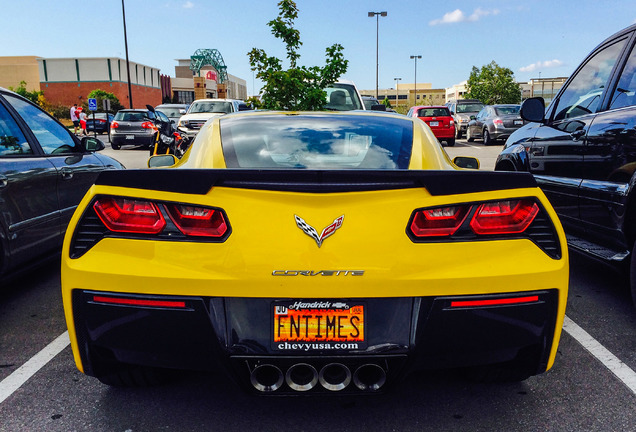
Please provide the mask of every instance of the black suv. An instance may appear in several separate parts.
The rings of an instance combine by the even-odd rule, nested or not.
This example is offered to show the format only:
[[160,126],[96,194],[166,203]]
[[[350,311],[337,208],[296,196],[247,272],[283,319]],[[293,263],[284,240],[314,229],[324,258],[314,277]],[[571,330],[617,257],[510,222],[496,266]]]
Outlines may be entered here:
[[572,75],[546,110],[542,98],[531,98],[522,103],[521,116],[531,122],[516,131],[510,136],[496,162],[495,170],[531,171],[561,218],[571,247],[607,261],[629,263],[632,297],[636,305],[636,49],[636,25],[632,25],[610,37],[593,50]]

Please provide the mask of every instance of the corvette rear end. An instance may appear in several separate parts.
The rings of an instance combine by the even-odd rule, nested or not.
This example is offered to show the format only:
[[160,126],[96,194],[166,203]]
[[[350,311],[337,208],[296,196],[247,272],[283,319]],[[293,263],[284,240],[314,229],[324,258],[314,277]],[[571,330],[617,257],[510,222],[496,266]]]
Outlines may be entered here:
[[462,368],[481,378],[500,381],[519,380],[547,371],[554,362],[564,316],[568,278],[568,258],[563,232],[551,206],[528,174],[451,170],[352,170],[236,169],[227,168],[150,170],[103,174],[84,199],[70,224],[64,247],[62,271],[64,307],[77,368],[111,385],[145,384],[152,372],[170,369],[224,371],[251,391],[260,394],[379,392],[417,369]]

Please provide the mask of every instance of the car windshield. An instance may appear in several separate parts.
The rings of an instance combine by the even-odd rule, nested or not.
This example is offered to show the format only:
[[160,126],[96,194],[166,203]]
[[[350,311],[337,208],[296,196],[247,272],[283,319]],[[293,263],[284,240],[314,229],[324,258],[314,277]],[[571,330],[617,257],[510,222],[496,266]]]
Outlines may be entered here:
[[504,107],[495,107],[496,114],[499,115],[512,115],[519,114],[520,110],[520,106],[508,106]]
[[408,169],[412,146],[413,126],[410,120],[390,117],[382,118],[363,116],[297,115],[292,116],[264,115],[246,118],[226,118],[221,121],[220,126],[223,151],[228,168],[278,168],[321,169]]
[[156,110],[160,112],[161,112],[167,116],[168,117],[179,117],[182,115],[180,111],[183,108],[160,108]]
[[123,111],[119,111],[115,116],[114,120],[119,121],[123,121],[140,122],[148,120],[149,116],[149,113],[143,112]]
[[450,116],[450,112],[449,112],[448,108],[438,107],[440,108],[423,108],[419,110],[418,117],[433,117],[446,116]]
[[484,106],[483,104],[479,103],[473,103],[469,104],[457,104],[456,112],[458,113],[479,112]]
[[377,105],[381,103],[376,99],[374,98],[366,98],[362,100],[367,110],[371,110],[371,108],[373,105]]
[[230,102],[216,101],[196,101],[192,103],[192,104],[188,112],[189,114],[194,113],[232,113],[232,105]]

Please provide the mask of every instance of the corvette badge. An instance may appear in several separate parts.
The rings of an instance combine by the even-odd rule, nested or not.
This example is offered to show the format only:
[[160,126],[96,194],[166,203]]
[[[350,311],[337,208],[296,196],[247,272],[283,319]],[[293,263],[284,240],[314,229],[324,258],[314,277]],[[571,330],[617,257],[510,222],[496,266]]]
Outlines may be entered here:
[[323,229],[321,234],[319,235],[316,229],[307,223],[302,218],[297,215],[294,215],[297,226],[304,232],[315,240],[319,248],[321,247],[323,241],[328,237],[335,233],[336,230],[342,226],[344,215],[341,216],[336,219],[329,225]]

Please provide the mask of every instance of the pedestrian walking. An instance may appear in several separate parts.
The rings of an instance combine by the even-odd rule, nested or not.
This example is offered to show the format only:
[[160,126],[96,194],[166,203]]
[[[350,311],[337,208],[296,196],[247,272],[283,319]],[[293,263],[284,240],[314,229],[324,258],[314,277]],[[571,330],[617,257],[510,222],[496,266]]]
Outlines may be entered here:
[[70,109],[70,118],[73,123],[74,129],[74,133],[78,135],[78,130],[80,126],[80,124],[78,114],[78,110],[77,103],[75,103]]
[[86,120],[87,118],[87,114],[83,111],[82,107],[77,110],[80,112],[79,115],[80,128],[81,128],[82,135],[87,136],[87,132],[86,127],[87,129],[87,124]]

